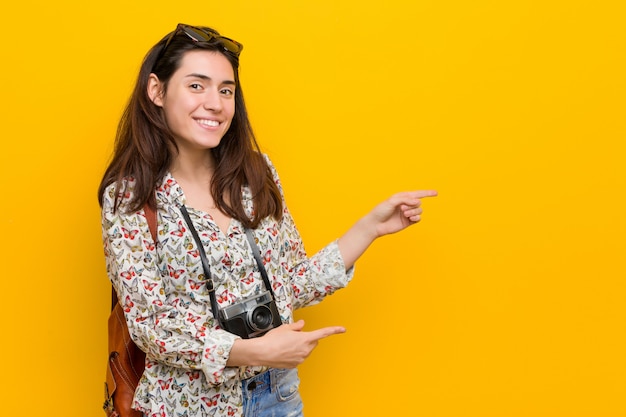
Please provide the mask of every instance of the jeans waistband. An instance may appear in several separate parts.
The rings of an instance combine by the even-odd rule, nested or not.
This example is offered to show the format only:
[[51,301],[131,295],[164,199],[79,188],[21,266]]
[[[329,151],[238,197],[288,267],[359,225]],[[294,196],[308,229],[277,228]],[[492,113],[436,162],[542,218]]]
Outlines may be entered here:
[[276,380],[276,373],[281,370],[273,368],[271,368],[259,374],[249,378],[242,381],[242,388],[244,392],[261,391],[269,389],[271,390],[272,382]]

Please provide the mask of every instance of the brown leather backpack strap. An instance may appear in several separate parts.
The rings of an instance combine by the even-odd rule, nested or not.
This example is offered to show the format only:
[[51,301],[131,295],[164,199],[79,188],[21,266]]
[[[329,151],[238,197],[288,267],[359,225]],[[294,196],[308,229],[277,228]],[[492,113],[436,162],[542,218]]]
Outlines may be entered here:
[[156,211],[147,203],[143,206],[148,224],[155,245],[157,241],[157,216]]

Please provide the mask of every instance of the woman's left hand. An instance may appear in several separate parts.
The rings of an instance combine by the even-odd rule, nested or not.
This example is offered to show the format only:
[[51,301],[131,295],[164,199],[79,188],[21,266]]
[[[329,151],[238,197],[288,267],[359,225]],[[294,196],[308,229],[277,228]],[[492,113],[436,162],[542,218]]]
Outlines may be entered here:
[[375,227],[377,237],[401,231],[407,227],[420,221],[422,212],[421,203],[421,199],[424,198],[437,196],[437,192],[433,190],[422,190],[418,191],[404,192],[394,195],[374,207],[367,217],[369,217]]
[[374,240],[381,236],[401,231],[411,225],[420,221],[422,212],[421,199],[436,196],[437,192],[433,190],[421,190],[398,193],[377,205],[366,215],[362,218],[342,236],[338,240],[339,249],[347,271]]

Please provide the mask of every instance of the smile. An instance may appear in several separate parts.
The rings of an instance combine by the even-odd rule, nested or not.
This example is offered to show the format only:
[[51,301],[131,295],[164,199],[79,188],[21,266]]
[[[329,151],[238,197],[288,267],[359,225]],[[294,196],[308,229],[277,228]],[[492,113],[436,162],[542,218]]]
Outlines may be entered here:
[[197,122],[202,125],[212,127],[216,127],[220,125],[220,122],[215,120],[201,119],[196,119]]

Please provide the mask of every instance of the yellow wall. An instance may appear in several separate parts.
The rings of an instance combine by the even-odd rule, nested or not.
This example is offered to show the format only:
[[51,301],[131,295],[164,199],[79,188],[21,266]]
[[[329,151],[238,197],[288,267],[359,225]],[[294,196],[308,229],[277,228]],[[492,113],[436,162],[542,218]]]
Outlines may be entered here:
[[13,2],[0,16],[2,150],[0,156],[3,279],[0,414],[16,416],[101,416],[109,292],[101,249],[96,189],[110,153],[116,124],[146,50],[178,22],[210,25],[243,42],[242,79],[259,141],[280,170],[289,202],[310,253],[337,236],[354,220],[387,195],[403,189],[436,188],[441,196],[425,202],[424,222],[406,232],[377,241],[359,263],[355,282],[323,303],[297,313],[310,329],[333,324],[346,325],[349,333],[323,341],[301,370],[307,417],[408,415],[429,417],[626,416],[625,187],[626,6],[622,0],[479,0],[295,1],[188,2],[111,0],[98,2]]

